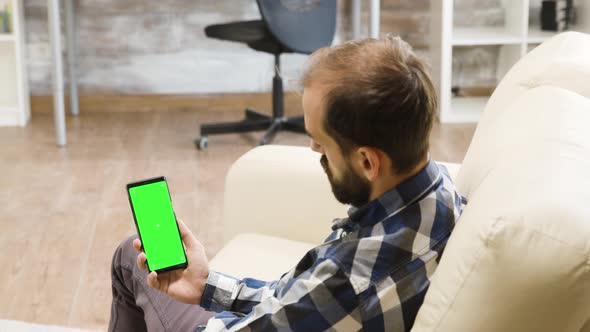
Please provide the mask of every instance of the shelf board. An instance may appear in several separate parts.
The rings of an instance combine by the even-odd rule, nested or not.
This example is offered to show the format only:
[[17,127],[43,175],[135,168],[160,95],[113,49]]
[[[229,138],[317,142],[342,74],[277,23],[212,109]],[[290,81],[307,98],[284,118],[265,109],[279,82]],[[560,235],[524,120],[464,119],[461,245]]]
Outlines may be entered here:
[[538,27],[531,27],[528,32],[528,34],[527,43],[532,44],[540,44],[558,34],[558,32],[552,31],[544,31],[542,30]]
[[0,42],[5,41],[14,41],[15,39],[15,38],[14,34],[12,34],[0,33]]
[[441,114],[441,122],[446,123],[474,123],[478,122],[483,111],[490,97],[452,97],[449,113]]
[[529,44],[540,44],[549,39],[561,33],[568,31],[579,31],[587,33],[590,32],[588,29],[585,29],[579,25],[571,25],[568,30],[562,31],[547,31],[541,30],[540,26],[535,26],[529,27],[527,42]]
[[453,36],[452,44],[455,46],[489,45],[506,45],[519,44],[522,42],[522,38],[516,33],[508,31],[503,27],[471,27],[467,28],[463,27],[453,28]]

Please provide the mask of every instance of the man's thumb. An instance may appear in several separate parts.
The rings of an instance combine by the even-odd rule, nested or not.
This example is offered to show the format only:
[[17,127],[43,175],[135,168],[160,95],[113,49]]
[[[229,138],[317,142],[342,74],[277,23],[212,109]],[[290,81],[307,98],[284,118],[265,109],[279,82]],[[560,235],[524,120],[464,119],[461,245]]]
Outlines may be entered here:
[[179,219],[177,219],[177,223],[179,227],[180,233],[182,240],[187,248],[193,248],[198,243],[196,239],[192,233],[183,221]]

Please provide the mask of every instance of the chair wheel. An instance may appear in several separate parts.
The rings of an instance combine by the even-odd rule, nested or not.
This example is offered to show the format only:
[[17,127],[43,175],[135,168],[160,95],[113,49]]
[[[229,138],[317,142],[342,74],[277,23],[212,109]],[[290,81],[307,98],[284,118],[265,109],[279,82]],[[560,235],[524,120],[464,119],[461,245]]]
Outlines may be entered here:
[[208,147],[208,138],[206,135],[195,140],[195,144],[197,148],[197,149],[202,151],[207,149]]

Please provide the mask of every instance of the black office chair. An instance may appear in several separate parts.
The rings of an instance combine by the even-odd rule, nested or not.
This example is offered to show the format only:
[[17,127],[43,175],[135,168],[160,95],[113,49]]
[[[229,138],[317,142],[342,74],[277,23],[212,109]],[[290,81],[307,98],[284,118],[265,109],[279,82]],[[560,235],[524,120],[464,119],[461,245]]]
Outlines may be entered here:
[[309,54],[320,48],[331,44],[335,32],[336,20],[336,0],[256,0],[263,20],[246,21],[207,26],[204,31],[208,37],[244,43],[255,50],[273,54],[275,59],[275,74],[273,78],[272,101],[272,115],[269,116],[248,108],[245,111],[245,119],[237,122],[205,124],[200,127],[200,136],[194,142],[201,151],[208,147],[208,136],[229,133],[242,133],[254,131],[267,130],[259,145],[270,143],[278,131],[283,130],[305,133],[303,116],[289,117],[284,117],[284,95],[280,70],[280,54],[285,53],[296,53]]

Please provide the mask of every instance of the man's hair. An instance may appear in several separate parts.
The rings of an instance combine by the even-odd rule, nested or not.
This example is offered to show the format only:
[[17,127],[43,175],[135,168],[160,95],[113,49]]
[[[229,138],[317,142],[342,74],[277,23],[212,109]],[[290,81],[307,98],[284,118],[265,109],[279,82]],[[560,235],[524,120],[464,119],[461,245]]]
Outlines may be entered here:
[[323,102],[326,109],[323,125],[327,133],[335,139],[344,154],[348,155],[354,147],[363,146],[375,147],[387,154],[392,161],[394,172],[403,174],[415,168],[427,155],[429,147],[429,136],[437,111],[437,96],[425,63],[414,54],[410,45],[397,37],[388,36],[380,39],[367,39],[348,42],[341,45],[320,49],[311,55],[302,80],[304,88],[317,84],[326,88]]

